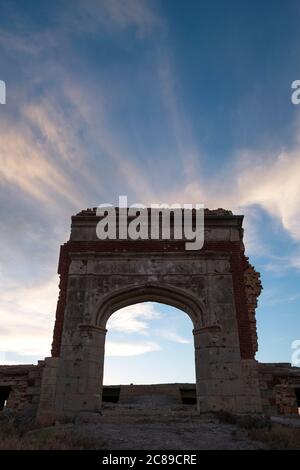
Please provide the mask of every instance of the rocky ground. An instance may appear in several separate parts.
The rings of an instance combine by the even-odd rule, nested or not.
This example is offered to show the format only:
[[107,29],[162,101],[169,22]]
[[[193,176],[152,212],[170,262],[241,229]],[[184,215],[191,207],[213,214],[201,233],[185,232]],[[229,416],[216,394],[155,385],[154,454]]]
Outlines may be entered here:
[[227,415],[199,415],[194,405],[185,405],[171,404],[156,398],[154,403],[152,398],[143,397],[129,404],[104,404],[102,414],[85,413],[73,422],[65,423],[58,423],[54,426],[39,429],[27,427],[16,427],[16,423],[0,424],[0,449],[92,449],[127,450],[139,449],[144,450],[193,450],[216,449],[239,449],[300,448],[300,429],[293,428],[279,424],[264,423],[261,428],[261,421],[252,418],[240,421],[233,416]]
[[90,425],[86,424],[86,432],[98,433],[107,444],[109,449],[153,449],[162,450],[166,449],[179,450],[208,449],[253,449],[262,448],[262,445],[250,440],[245,431],[237,429],[235,425],[220,423],[216,417],[210,416],[199,416],[194,406],[188,405],[176,405],[169,407],[146,407],[142,405],[136,404],[132,405],[117,405],[104,407],[102,416],[97,424],[89,430]]

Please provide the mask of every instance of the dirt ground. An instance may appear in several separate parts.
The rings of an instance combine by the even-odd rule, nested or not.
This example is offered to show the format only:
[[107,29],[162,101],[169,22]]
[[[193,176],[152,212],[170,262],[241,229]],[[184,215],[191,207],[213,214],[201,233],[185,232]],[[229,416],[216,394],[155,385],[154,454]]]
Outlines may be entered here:
[[214,416],[199,416],[194,406],[188,405],[158,406],[147,406],[141,404],[121,405],[111,405],[105,404],[101,415],[91,423],[88,416],[81,418],[81,431],[87,436],[98,436],[104,443],[105,449],[118,450],[128,449],[153,450],[164,450],[168,449],[175,450],[230,449],[260,449],[264,448],[263,444],[252,441],[247,437],[247,433],[233,425],[220,423]]
[[49,450],[60,449],[145,450],[217,450],[292,449],[300,449],[300,431],[298,419],[274,417],[266,421],[264,417],[237,417],[226,413],[215,415],[199,415],[194,405],[186,405],[173,403],[169,398],[156,396],[137,397],[129,403],[121,404],[104,403],[101,414],[85,412],[72,421],[58,422],[48,427],[42,427],[34,421],[24,423],[17,415],[17,420],[7,418],[0,420],[0,450],[15,449]]

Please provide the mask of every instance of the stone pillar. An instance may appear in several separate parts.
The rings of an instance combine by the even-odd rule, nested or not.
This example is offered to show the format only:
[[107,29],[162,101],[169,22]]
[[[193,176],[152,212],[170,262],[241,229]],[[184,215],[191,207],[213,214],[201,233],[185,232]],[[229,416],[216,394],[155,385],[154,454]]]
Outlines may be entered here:
[[224,410],[234,412],[238,412],[237,400],[241,393],[241,371],[240,356],[238,348],[230,348],[225,346],[222,335],[222,329],[218,326],[212,326],[194,330],[196,377],[197,403],[199,412],[210,412]]
[[99,411],[101,407],[102,397],[104,354],[106,329],[91,325],[85,324],[79,325],[79,334],[75,343],[66,347],[62,346],[62,363],[59,375],[59,384],[57,392],[56,408],[60,409],[64,412],[69,413],[77,413],[81,411]]
[[100,410],[102,399],[103,375],[105,340],[106,330],[93,325],[81,324],[73,335],[66,335],[63,341],[60,358],[47,358],[43,375],[41,397],[38,415],[39,420],[45,422],[52,422],[56,419],[65,416],[74,416],[83,411],[96,412]]
[[55,407],[56,392],[58,380],[57,380],[60,358],[56,357],[46,357],[45,360],[45,365],[43,369],[41,385],[41,390],[39,404],[37,414],[37,418],[41,423],[46,424],[54,422],[57,415],[57,411]]

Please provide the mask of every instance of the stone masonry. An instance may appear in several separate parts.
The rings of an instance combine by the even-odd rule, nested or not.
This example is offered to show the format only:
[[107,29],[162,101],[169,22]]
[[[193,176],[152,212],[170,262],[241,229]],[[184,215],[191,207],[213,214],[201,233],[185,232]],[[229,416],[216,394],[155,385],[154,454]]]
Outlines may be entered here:
[[100,410],[106,328],[107,319],[117,310],[125,306],[144,301],[154,301],[169,304],[181,309],[190,317],[194,333],[197,403],[200,412],[224,410],[240,413],[262,412],[257,363],[255,357],[257,346],[255,319],[256,296],[260,286],[259,277],[250,264],[244,254],[242,218],[222,209],[214,211],[205,210],[205,245],[201,251],[186,251],[184,240],[97,240],[96,231],[97,218],[95,209],[84,211],[73,217],[70,240],[62,246],[59,265],[60,283],[60,294],[58,302],[51,358],[46,358],[39,411],[39,416],[52,418],[55,414],[69,415]]
[[21,411],[24,407],[24,406],[29,404],[37,408],[40,400],[41,382],[44,363],[43,361],[39,361],[38,365],[0,365],[0,411],[5,404],[11,411]]
[[[86,412],[97,412],[101,409],[106,328],[107,321],[113,313],[123,307],[146,301],[160,302],[179,308],[190,317],[194,336],[196,380],[196,400],[199,413],[225,410],[237,413],[281,413],[288,414],[298,412],[300,369],[280,364],[258,364],[255,358],[257,343],[255,312],[258,297],[262,289],[259,276],[244,254],[242,216],[220,209],[212,211],[205,209],[205,240],[203,249],[196,251],[185,251],[185,240],[99,240],[96,235],[96,225],[99,220],[94,209],[88,209],[72,217],[70,240],[61,247],[58,271],[60,276],[60,292],[57,307],[51,355],[37,366],[0,366],[0,394],[2,389],[4,400],[9,386],[11,390],[5,406],[20,408],[30,400],[38,404],[38,419],[44,422],[52,422],[59,417],[74,416]],[[179,397],[180,393],[170,387],[165,389]]]

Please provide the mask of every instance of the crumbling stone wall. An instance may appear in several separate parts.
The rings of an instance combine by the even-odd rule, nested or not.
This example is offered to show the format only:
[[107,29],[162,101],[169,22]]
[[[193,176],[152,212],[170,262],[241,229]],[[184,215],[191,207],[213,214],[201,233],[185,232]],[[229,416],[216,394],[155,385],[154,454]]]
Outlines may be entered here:
[[180,388],[185,384],[153,384],[151,385],[122,385],[120,389],[119,403],[129,403],[135,399],[139,397],[146,396],[146,397],[153,396],[164,396],[168,397],[175,403],[181,403],[181,399]]
[[0,365],[0,392],[1,390],[9,389],[9,394],[5,404],[7,408],[13,411],[21,411],[27,404],[31,404],[37,407],[39,403],[41,386],[42,372],[44,365],[44,361],[39,361],[37,365]]
[[262,401],[263,410],[266,414],[273,415],[280,414],[287,415],[291,414],[298,415],[299,411],[300,405],[297,401],[296,389],[300,390],[300,367],[293,367],[288,363],[259,363],[259,372]]
[[244,282],[245,286],[246,302],[248,315],[248,319],[250,327],[250,332],[252,343],[253,350],[257,353],[258,347],[257,331],[256,318],[256,310],[258,303],[258,297],[260,296],[262,289],[262,285],[260,279],[260,275],[248,261],[248,258],[245,259]]

